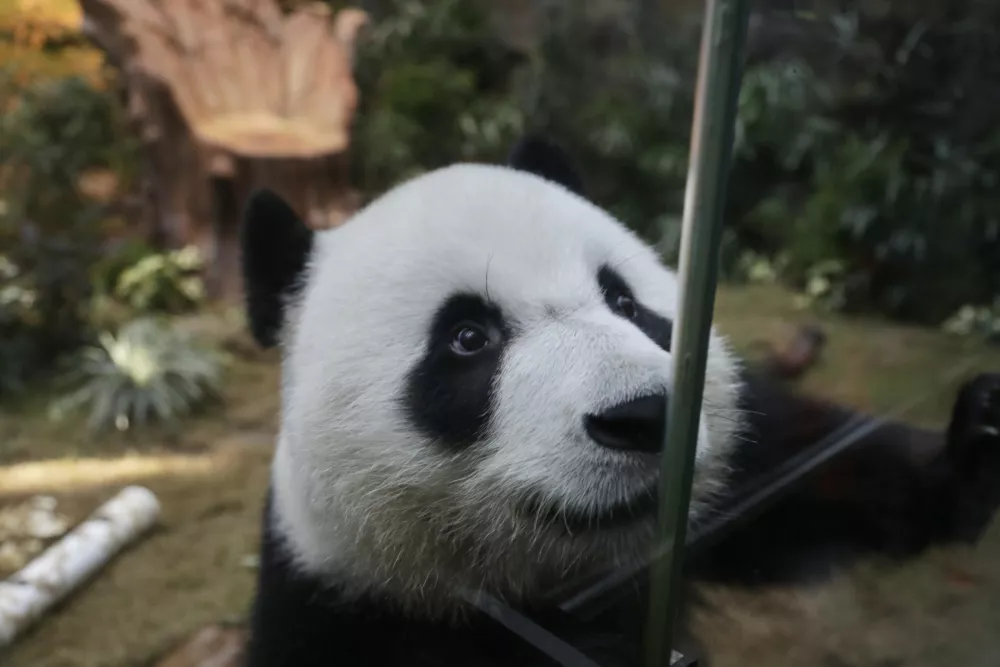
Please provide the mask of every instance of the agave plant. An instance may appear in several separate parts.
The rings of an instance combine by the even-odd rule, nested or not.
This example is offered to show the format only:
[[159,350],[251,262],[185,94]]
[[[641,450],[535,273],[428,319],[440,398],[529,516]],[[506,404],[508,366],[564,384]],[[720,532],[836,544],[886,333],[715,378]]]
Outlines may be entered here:
[[153,318],[140,318],[125,325],[114,335],[106,331],[99,336],[99,344],[85,349],[69,378],[75,389],[52,405],[53,417],[58,418],[74,410],[85,409],[89,411],[89,427],[99,429],[113,425],[120,430],[144,424],[152,418],[162,422],[173,422],[218,395],[222,368],[222,356],[212,350],[197,346],[192,338],[172,328],[164,322]]

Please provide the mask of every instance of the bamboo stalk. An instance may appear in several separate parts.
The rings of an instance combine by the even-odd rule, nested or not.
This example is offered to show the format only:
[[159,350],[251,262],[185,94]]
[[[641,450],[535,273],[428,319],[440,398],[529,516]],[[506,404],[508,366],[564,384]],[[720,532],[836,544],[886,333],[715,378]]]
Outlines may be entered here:
[[672,665],[674,632],[678,616],[680,581],[696,450],[709,339],[716,288],[724,209],[750,0],[707,0],[702,38],[680,250],[678,322],[673,331],[674,384],[668,410],[661,475],[660,535],[669,550],[666,556],[652,562],[650,606],[645,639],[645,664],[649,667]]

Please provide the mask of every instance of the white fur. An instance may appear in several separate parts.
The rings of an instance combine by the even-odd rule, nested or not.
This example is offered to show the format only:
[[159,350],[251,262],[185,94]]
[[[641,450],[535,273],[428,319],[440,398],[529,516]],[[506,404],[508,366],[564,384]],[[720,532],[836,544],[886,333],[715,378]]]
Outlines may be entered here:
[[[583,431],[583,416],[650,391],[672,386],[672,358],[629,322],[613,314],[605,304],[595,278],[604,262],[620,272],[642,304],[673,320],[677,311],[677,280],[651,249],[605,212],[560,187],[531,175],[499,167],[459,165],[432,172],[395,188],[337,229],[320,233],[301,300],[291,310],[286,330],[283,417],[273,476],[278,524],[304,569],[367,589],[379,589],[405,604],[425,610],[446,608],[453,586],[481,587],[505,597],[540,595],[544,586],[574,572],[613,565],[648,546],[654,527],[649,521],[618,529],[568,535],[513,513],[513,504],[538,496],[561,507],[598,508],[631,497],[657,482],[659,457],[611,451],[593,443]],[[506,349],[497,385],[491,440],[451,454],[414,434],[398,402],[407,374],[422,355],[431,318],[446,297],[460,289],[487,294],[514,323],[518,332]],[[736,365],[723,340],[712,333],[691,511],[696,514],[724,481],[726,458],[738,429]]]

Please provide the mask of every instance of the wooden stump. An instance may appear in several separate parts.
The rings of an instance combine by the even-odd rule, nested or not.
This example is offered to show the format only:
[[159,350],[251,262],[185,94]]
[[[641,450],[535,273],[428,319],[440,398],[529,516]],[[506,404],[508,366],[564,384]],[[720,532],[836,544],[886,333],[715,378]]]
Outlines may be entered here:
[[144,157],[142,221],[153,237],[171,247],[195,244],[203,251],[208,268],[207,281],[210,295],[229,299],[242,292],[238,268],[238,230],[242,203],[253,189],[266,185],[279,192],[316,228],[337,225],[354,210],[357,198],[349,187],[347,161],[350,129],[357,103],[357,89],[351,72],[356,37],[368,18],[361,10],[345,9],[334,15],[321,3],[302,6],[285,16],[273,0],[81,0],[85,33],[94,40],[121,74],[121,93]]

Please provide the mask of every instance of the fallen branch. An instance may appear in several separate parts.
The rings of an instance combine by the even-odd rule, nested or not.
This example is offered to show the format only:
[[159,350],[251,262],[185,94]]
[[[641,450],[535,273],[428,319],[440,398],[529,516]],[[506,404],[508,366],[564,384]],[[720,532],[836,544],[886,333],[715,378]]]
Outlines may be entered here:
[[22,632],[56,604],[81,585],[115,555],[154,524],[159,514],[160,506],[154,494],[146,488],[131,485],[100,507],[85,521],[11,577],[0,583],[0,647],[10,644]]

